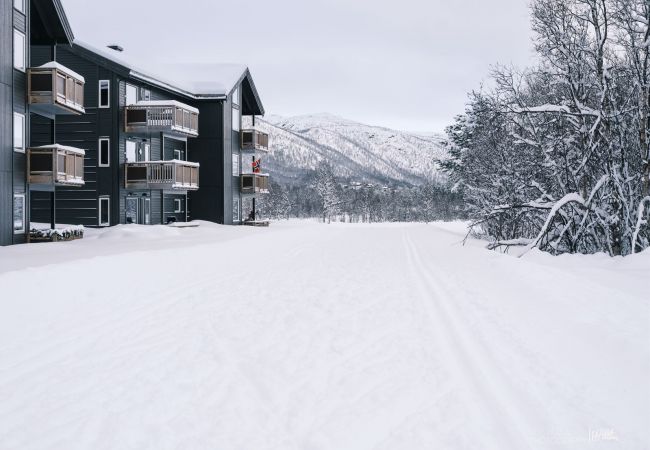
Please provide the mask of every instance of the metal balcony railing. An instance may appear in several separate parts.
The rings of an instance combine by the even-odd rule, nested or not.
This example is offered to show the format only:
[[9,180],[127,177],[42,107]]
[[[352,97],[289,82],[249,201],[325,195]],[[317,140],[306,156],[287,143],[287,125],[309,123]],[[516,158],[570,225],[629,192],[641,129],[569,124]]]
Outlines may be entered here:
[[84,160],[85,150],[54,144],[37,147],[28,148],[27,168],[29,184],[40,185],[82,186],[85,184],[84,179]]
[[199,189],[199,164],[180,160],[171,160],[167,161],[129,162],[125,164],[125,187],[136,189],[156,189],[186,191]]
[[240,132],[241,136],[241,150],[258,151],[268,151],[269,147],[269,138],[268,134],[260,131],[256,129],[244,129]]
[[84,92],[85,78],[57,62],[50,62],[40,66],[27,69],[28,99],[32,111],[50,117],[55,115],[74,114],[85,114],[84,103]]
[[192,107],[176,101],[142,101],[125,107],[125,131],[128,133],[134,133],[156,131],[174,133],[186,136],[194,137],[198,137],[198,119],[199,113],[198,109]]
[[247,174],[240,174],[240,190],[242,194],[269,193],[269,174],[253,173],[249,173]]

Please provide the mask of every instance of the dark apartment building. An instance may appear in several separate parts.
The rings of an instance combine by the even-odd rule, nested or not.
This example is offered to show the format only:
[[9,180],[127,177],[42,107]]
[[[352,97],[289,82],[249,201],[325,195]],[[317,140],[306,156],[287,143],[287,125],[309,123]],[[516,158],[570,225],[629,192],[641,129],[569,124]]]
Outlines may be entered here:
[[[33,226],[54,227],[55,223],[99,227],[120,224],[161,224],[199,219],[227,224],[256,223],[256,196],[268,192],[268,175],[261,173],[256,153],[268,151],[268,136],[254,128],[255,116],[265,113],[249,70],[244,66],[231,64],[173,65],[165,68],[163,78],[154,70],[136,67],[117,44],[100,49],[74,39],[59,0],[1,0],[3,21],[0,84],[2,155],[0,161],[0,245],[25,242]],[[253,124],[244,130],[242,123]]]

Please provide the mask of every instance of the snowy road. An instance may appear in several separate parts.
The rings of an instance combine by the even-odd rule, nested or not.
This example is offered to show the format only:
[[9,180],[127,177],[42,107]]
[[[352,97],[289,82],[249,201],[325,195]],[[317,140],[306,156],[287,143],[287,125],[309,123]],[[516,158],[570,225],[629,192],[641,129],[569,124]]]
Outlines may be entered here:
[[478,241],[461,247],[462,231],[459,224],[324,225],[310,222],[289,222],[262,229],[209,226],[190,229],[118,227],[70,244],[0,247],[0,450],[9,449],[359,449],[650,449],[650,252],[616,261],[603,256],[552,257],[534,252],[521,259],[484,250]]

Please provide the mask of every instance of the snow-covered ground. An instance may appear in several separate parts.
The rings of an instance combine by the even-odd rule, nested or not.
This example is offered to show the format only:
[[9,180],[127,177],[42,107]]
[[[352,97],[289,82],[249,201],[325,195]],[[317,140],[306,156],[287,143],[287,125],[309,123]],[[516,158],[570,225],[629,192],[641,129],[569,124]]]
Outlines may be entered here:
[[554,257],[534,252],[520,258],[487,251],[475,240],[461,247],[462,224],[325,225],[314,222],[285,222],[263,229],[202,224],[197,228],[122,226],[100,231],[90,229],[81,241],[0,248],[0,449],[302,449],[306,450],[421,449],[650,449],[650,252],[616,260],[599,255]]

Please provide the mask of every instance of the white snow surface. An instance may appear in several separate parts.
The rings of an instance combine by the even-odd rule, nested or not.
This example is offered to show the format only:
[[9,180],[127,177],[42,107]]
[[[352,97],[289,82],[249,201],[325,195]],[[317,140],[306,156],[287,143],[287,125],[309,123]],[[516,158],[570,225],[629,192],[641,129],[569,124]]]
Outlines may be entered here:
[[85,239],[66,243],[36,244],[0,248],[0,449],[303,449],[307,450],[342,449],[650,449],[650,340],[649,251],[625,258],[573,255],[554,257],[533,250],[522,258],[486,251],[484,242],[461,243],[466,228],[463,223],[361,225],[290,221],[271,224],[270,228],[226,227],[203,222],[196,228],[127,225],[100,230],[87,229]]

